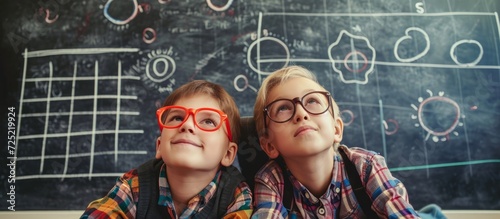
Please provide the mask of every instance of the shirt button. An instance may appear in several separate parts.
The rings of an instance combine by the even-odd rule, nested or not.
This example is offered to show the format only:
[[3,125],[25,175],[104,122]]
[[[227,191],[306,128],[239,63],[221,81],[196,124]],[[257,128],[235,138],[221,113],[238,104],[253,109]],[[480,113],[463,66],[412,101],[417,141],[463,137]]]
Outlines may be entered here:
[[308,200],[310,196],[309,197],[309,193],[305,193],[305,196]]
[[336,193],[340,193],[340,188],[338,187],[336,187],[335,191]]
[[317,210],[318,214],[323,215],[325,214],[325,209],[323,207],[319,207],[321,208],[317,208],[319,209]]

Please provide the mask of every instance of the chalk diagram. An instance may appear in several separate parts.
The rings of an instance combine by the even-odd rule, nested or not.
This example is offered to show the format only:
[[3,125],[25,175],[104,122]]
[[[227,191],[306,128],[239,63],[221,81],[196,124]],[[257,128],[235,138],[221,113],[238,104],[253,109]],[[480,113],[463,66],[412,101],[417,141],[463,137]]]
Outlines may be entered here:
[[51,24],[55,22],[59,19],[59,14],[57,13],[52,12],[49,8],[40,7],[37,12],[36,14],[35,12],[34,18],[39,20],[42,21],[42,20],[48,24]]
[[386,135],[394,135],[399,129],[399,124],[397,120],[393,119],[387,119],[382,121],[384,129]]
[[213,10],[219,12],[228,10],[231,5],[233,1],[234,0],[227,0],[227,2],[226,3],[222,5],[218,5],[213,3],[212,0],[206,0],[207,5]]
[[[381,121],[385,135],[393,135],[397,133],[399,129],[399,124],[397,120],[395,119],[390,118]],[[349,109],[343,109],[339,112],[345,127],[349,126],[355,121],[356,117],[353,111]]]
[[346,109],[342,109],[340,113],[342,119],[344,123],[344,126],[350,126],[353,122],[355,118],[354,113],[350,110]]
[[252,72],[256,73],[259,83],[263,80],[263,76],[267,76],[275,70],[287,66],[292,56],[293,51],[290,50],[290,45],[285,38],[277,34],[270,32],[266,29],[250,34],[250,42],[245,42],[246,46],[244,50],[246,57],[245,61],[247,66],[251,69]]
[[[246,85],[260,83],[273,70],[291,64],[318,66],[318,63],[323,63],[332,69],[341,83],[351,85],[353,89],[363,85],[379,86],[373,72],[390,67],[391,70],[401,67],[408,69],[450,69],[450,73],[457,68],[461,75],[476,71],[498,71],[500,67],[496,61],[498,57],[484,57],[488,54],[497,54],[496,49],[483,47],[481,39],[482,33],[476,33],[477,29],[466,27],[467,31],[454,33],[457,37],[451,39],[437,38],[437,40],[445,40],[446,44],[432,44],[435,36],[441,34],[449,34],[448,32],[438,33],[432,27],[424,25],[433,19],[466,21],[472,17],[486,18],[477,22],[492,22],[492,34],[498,37],[500,26],[497,12],[474,12],[468,13],[456,12],[422,13],[388,13],[384,14],[356,13],[348,15],[344,13],[320,13],[274,12],[260,13],[255,36],[246,48],[246,67],[259,77],[237,77],[241,88],[247,88]],[[463,141],[467,151],[471,146],[467,140],[468,136],[464,122],[465,117],[456,101],[446,96],[441,91],[434,94],[431,90],[436,88],[429,87],[428,97],[421,97],[412,106],[382,105],[383,98],[379,97],[378,103],[346,102],[344,106],[357,106],[360,111],[345,109],[340,112],[346,126],[358,125],[361,129],[361,145],[367,145],[367,134],[365,125],[373,123],[364,121],[361,107],[378,108],[380,119],[377,123],[380,125],[383,154],[387,155],[387,140],[394,141],[404,124],[396,114],[384,115],[384,109],[391,113],[403,111],[413,113],[410,119],[418,130],[424,130],[426,134],[422,139],[424,146],[428,140],[438,144],[454,140]],[[467,165],[485,162],[499,162],[495,161],[471,160],[469,153],[469,159],[445,164],[429,164],[392,169],[396,171],[435,168],[444,166]],[[393,23],[409,25],[391,29],[395,33],[389,42],[375,30],[384,30],[385,26],[378,26],[378,22],[370,22],[376,19],[398,19]],[[293,24],[304,20],[317,22],[307,25],[307,30],[323,36],[308,41],[307,34],[297,35],[298,31]],[[311,53],[301,52],[288,42],[297,41],[304,41],[309,45],[319,45],[319,52]],[[336,28],[333,24],[336,19],[349,21],[347,25]],[[274,43],[274,54],[267,51],[270,43]],[[278,33],[286,38],[272,36],[268,33]],[[379,71],[377,77],[384,77],[384,71]],[[436,54],[437,51],[444,52],[445,57]],[[467,96],[462,96],[458,99],[467,99]],[[463,127],[463,133],[456,128]],[[369,22],[371,26],[362,24]],[[287,32],[288,28],[294,31]],[[365,30],[367,26],[372,29]],[[455,27],[455,32],[460,28]]]
[[119,1],[109,0],[103,5],[98,6],[103,10],[102,15],[101,21],[105,23],[107,27],[113,30],[118,31],[122,31],[126,30],[130,27],[129,22],[133,20],[138,15],[139,11],[143,11],[137,1],[138,0],[124,1]]
[[[362,36],[357,36],[342,29],[336,41],[331,44],[328,49],[328,55],[331,62],[333,70],[338,73],[339,73],[341,81],[345,83],[351,83],[364,84],[368,83],[368,75],[373,72],[374,64],[373,64],[376,58],[376,53],[374,49],[367,38]],[[337,63],[342,63],[341,65],[337,65]]]
[[[233,85],[238,92],[242,92],[246,90],[247,89],[249,89],[256,93],[257,93],[258,89],[255,87],[249,84],[249,81],[246,75],[240,74],[235,77],[233,81]],[[241,84],[242,83],[244,84]]]
[[[102,14],[100,14],[102,22],[110,29],[119,32],[127,31],[130,27],[130,22],[137,18],[140,13],[148,14],[151,10],[151,5],[148,3],[138,3],[137,0],[118,1],[114,0],[109,0],[103,5],[99,5],[99,8],[102,9]],[[142,31],[142,39],[144,43],[150,44],[154,42],[157,38],[157,32],[155,28],[149,27],[145,27]],[[162,3],[161,1],[158,2]]]
[[[334,72],[338,73],[341,81],[346,84],[355,84],[366,85],[370,80],[370,76],[374,71],[376,65],[384,66],[431,67],[444,68],[463,68],[496,69],[500,67],[493,65],[479,65],[484,56],[484,49],[481,43],[474,39],[457,39],[449,48],[449,57],[453,63],[428,63],[416,62],[429,55],[433,45],[429,36],[424,27],[410,26],[400,33],[400,37],[394,42],[392,50],[396,62],[390,62],[377,60],[376,46],[364,35],[361,26],[352,24],[351,31],[344,29],[334,36],[335,40],[327,45],[328,48],[323,55],[325,59],[302,57],[294,52],[294,47],[289,44],[293,39],[285,38],[273,33],[272,29],[284,27],[273,27],[265,26],[267,19],[271,20],[277,17],[283,17],[291,19],[298,17],[344,17],[345,14],[309,13],[268,12],[270,13],[259,13],[258,27],[250,42],[245,49],[247,67],[253,72],[259,74],[259,80],[274,70],[292,63],[329,63]],[[460,16],[465,17],[469,14],[450,13],[436,15],[424,14],[418,16],[423,18],[427,16],[434,17]],[[477,50],[476,54],[468,54],[468,58],[460,57],[460,50],[464,49]],[[399,17],[416,16],[412,13],[401,13],[397,15],[385,14],[376,16]],[[496,13],[488,13],[478,12],[474,15],[491,16],[496,16]],[[419,42],[419,51],[408,52],[414,49],[415,42]],[[356,15],[361,18],[370,18],[370,13]],[[309,27],[314,29],[314,24]],[[468,60],[472,56],[472,60]]]
[[[16,152],[18,172],[15,180],[21,180],[37,178],[89,178],[98,177],[121,176],[123,172],[110,173],[94,172],[94,163],[99,156],[112,156],[116,164],[120,155],[146,155],[148,151],[138,150],[120,150],[120,140],[125,135],[137,135],[145,133],[142,129],[128,128],[122,128],[123,117],[135,117],[140,115],[138,109],[128,107],[127,103],[138,100],[134,93],[123,93],[122,85],[130,81],[139,81],[140,77],[123,75],[120,60],[112,64],[116,66],[116,71],[104,70],[98,66],[108,64],[97,61],[90,63],[82,63],[81,59],[66,59],[60,57],[94,57],[101,54],[120,53],[137,53],[139,49],[109,48],[88,48],[86,49],[64,49],[32,51],[25,50],[23,75],[20,95],[17,127],[22,127],[16,134]],[[87,172],[83,172],[74,166],[89,166]],[[105,136],[114,139],[113,142],[102,142]],[[71,70],[65,69],[61,66],[70,66]],[[82,161],[78,158],[86,158],[88,162]],[[113,144],[111,150],[106,144]],[[56,171],[53,166],[61,166]],[[108,100],[114,104],[105,104]],[[107,146],[108,150],[102,150],[102,148]],[[33,166],[40,167],[34,171]],[[109,91],[103,94],[103,89]]]
[[457,136],[460,134],[456,131],[454,131],[457,126],[463,126],[463,123],[459,119],[465,117],[461,114],[459,105],[453,100],[444,96],[444,92],[438,92],[438,96],[434,96],[433,91],[427,90],[429,97],[425,98],[421,97],[418,98],[419,105],[411,104],[411,106],[417,113],[411,115],[411,119],[419,121],[415,125],[415,127],[420,127],[426,131],[427,133],[425,140],[428,140],[431,135],[434,142],[445,141],[449,140],[451,134]]
[[179,58],[177,53],[171,45],[168,49],[160,49],[160,48],[149,51],[142,51],[138,53],[142,55],[141,56],[136,65],[132,66],[132,71],[135,71],[134,75],[140,75],[142,82],[148,87],[154,89],[160,93],[165,92],[171,92],[175,83],[175,78],[173,77],[176,71],[177,66],[176,61]]
[[210,11],[208,12],[211,14],[212,14],[223,17],[224,16],[228,15],[230,16],[234,15],[234,8],[232,8],[232,6],[233,0],[221,1],[221,2],[210,0],[206,0],[206,3]]
[[[428,35],[425,31],[420,28],[415,27],[411,27],[405,30],[405,35],[397,40],[394,46],[394,54],[396,59],[401,62],[411,62],[417,60],[421,58],[427,54],[430,48],[430,40]],[[403,42],[408,41],[410,41],[414,38],[408,34],[411,32],[416,32],[422,35],[425,40],[425,46],[423,50],[417,54],[412,57],[410,57],[404,58],[400,56],[400,52],[399,47]]]
[[[477,41],[476,40],[464,39],[465,40],[460,40],[454,43],[450,49],[450,56],[452,59],[457,65],[465,67],[469,67],[476,66],[482,58],[484,53],[482,45]],[[479,52],[474,60],[469,62],[463,62],[459,60],[456,54],[456,51],[458,47],[463,46],[469,46],[471,45],[476,46]]]
[[[267,76],[273,71],[282,67],[286,66],[291,62],[299,61],[304,62],[330,62],[334,71],[340,74],[341,80],[345,83],[353,83],[364,84],[368,83],[368,75],[373,72],[374,64],[376,56],[375,50],[370,44],[369,40],[365,37],[352,34],[344,30],[340,33],[336,41],[331,44],[328,49],[328,60],[317,60],[295,57],[293,47],[289,44],[287,39],[282,37],[267,30],[259,28],[257,32],[251,36],[251,41],[244,50],[246,53],[246,64],[253,72],[257,73],[259,82],[261,82],[263,76]],[[262,12],[259,16],[259,26],[262,21]],[[349,45],[347,49],[342,45]]]

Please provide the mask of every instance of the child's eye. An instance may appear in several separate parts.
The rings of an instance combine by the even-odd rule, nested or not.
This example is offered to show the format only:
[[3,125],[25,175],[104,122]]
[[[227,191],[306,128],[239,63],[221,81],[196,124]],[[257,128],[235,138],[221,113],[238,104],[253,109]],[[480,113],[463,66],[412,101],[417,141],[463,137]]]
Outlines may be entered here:
[[173,116],[168,120],[171,121],[183,121],[183,117],[179,116]]
[[292,110],[291,106],[288,104],[285,104],[278,106],[276,112],[278,113],[284,111]]
[[217,126],[217,122],[211,119],[205,119],[201,121],[200,120],[199,124],[204,127],[208,127],[207,126],[211,127],[215,127]]
[[314,98],[310,98],[305,101],[306,105],[312,104],[316,104],[320,103],[320,101]]
[[168,125],[176,125],[183,121],[184,120],[184,116],[182,114],[174,113],[169,113],[165,120],[165,124]]

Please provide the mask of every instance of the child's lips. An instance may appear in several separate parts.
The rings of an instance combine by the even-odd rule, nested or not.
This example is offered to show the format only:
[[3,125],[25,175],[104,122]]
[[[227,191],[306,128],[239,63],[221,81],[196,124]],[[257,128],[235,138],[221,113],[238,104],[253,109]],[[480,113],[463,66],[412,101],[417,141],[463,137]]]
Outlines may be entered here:
[[310,126],[302,126],[300,127],[295,131],[294,136],[295,137],[299,135],[308,131],[315,130],[316,130],[316,129]]
[[199,144],[195,143],[195,142],[188,139],[179,139],[171,141],[171,144],[188,144],[198,147],[203,147]]

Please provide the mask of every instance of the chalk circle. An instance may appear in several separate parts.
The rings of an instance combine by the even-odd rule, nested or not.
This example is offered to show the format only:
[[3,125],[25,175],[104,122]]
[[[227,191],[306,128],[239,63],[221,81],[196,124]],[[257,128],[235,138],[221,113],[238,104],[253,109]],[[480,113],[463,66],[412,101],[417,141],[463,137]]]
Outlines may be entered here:
[[148,44],[150,44],[156,40],[156,31],[153,29],[148,27],[143,30],[143,41]]
[[222,7],[214,5],[212,2],[212,0],[206,0],[207,5],[213,10],[218,12],[227,10],[231,5],[233,1],[234,0],[228,0],[226,4],[223,6]]
[[[387,119],[387,121],[383,121],[386,135],[392,135],[396,133],[399,129],[399,125],[397,121],[393,119]],[[388,124],[389,124],[389,123],[393,125],[393,127],[394,127],[392,131],[389,131],[389,127],[390,128]]]
[[[268,75],[272,73],[273,72],[268,72],[262,71],[254,66],[252,62],[251,55],[253,48],[254,47],[265,41],[269,41],[277,43],[280,46],[284,48],[286,54],[286,58],[284,62],[283,66],[276,68],[278,69],[287,66],[289,62],[290,58],[290,52],[286,44],[282,41],[276,38],[272,37],[263,37],[261,38],[256,40],[249,45],[247,52],[247,61],[248,65],[251,69],[259,74],[264,75]],[[260,61],[259,59],[258,62]]]
[[[432,134],[436,136],[443,136],[447,135],[452,131],[453,131],[458,124],[459,122],[460,113],[460,109],[457,103],[454,101],[446,97],[438,96],[434,96],[428,98],[421,102],[418,109],[418,116],[419,122],[422,128],[430,134]],[[452,105],[456,111],[453,123],[444,131],[441,132],[435,131],[428,127],[424,122],[422,118],[423,118],[423,107],[427,104],[431,102],[437,102],[435,101],[440,102],[438,101],[448,103]]]
[[[257,90],[253,87],[249,85],[248,78],[246,76],[242,75],[237,75],[233,81],[233,84],[236,90],[240,92],[241,92],[249,88],[257,92]],[[237,80],[242,79],[244,82],[244,86],[242,87],[238,86]]]
[[[460,66],[473,66],[477,65],[482,58],[483,54],[483,48],[481,44],[478,41],[474,40],[462,40],[455,42],[452,46],[450,50],[450,56],[453,60],[454,62]],[[473,44],[477,45],[480,51],[479,52],[478,56],[474,61],[467,63],[463,63],[459,62],[455,53],[456,48],[462,44]]]
[[[366,56],[362,53],[356,50],[356,51],[348,53],[345,57],[344,60],[344,65],[347,69],[348,71],[356,73],[359,73],[365,70],[368,64],[368,61]],[[363,59],[363,65],[361,69],[355,70],[350,67],[348,63],[349,58],[354,55],[358,55],[362,57]],[[352,62],[353,64],[357,64],[357,62]]]
[[[348,110],[341,110],[340,115],[341,113],[341,117],[344,123],[344,126],[349,126],[354,120],[354,115],[352,111]],[[346,113],[348,116],[348,118],[345,117]],[[347,121],[345,120],[346,118],[347,120]]]
[[130,0],[133,2],[134,8],[132,12],[128,18],[124,20],[122,20],[116,19],[111,16],[108,11],[111,3],[114,0],[108,0],[105,5],[103,11],[105,17],[111,22],[117,25],[123,25],[128,23],[136,17],[138,13],[138,5],[137,0]]
[[[175,62],[170,56],[164,55],[158,55],[148,61],[145,68],[147,77],[155,82],[159,83],[164,81],[171,77],[175,71],[176,70],[176,66]],[[163,69],[159,71],[159,64],[163,64]]]

